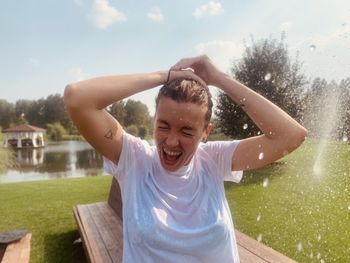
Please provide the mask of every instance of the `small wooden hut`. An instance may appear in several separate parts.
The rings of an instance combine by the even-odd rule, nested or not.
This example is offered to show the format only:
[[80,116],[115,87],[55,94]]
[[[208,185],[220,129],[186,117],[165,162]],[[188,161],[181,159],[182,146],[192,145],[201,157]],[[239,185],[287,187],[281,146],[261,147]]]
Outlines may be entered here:
[[11,146],[15,148],[36,148],[43,147],[45,146],[44,141],[43,133],[45,132],[45,129],[26,124],[22,124],[20,125],[6,129],[3,131],[4,135],[4,146],[6,147]]

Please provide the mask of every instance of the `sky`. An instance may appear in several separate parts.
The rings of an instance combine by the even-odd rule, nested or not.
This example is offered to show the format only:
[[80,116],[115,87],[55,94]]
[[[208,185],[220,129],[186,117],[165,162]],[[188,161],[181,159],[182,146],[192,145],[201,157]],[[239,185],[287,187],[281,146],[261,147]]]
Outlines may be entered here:
[[[303,62],[302,71],[311,79],[318,77],[338,81],[350,76],[350,0],[264,0],[222,0],[218,1],[198,0],[177,1],[163,0],[63,0],[59,1],[47,0],[26,0],[20,1],[0,0],[0,98],[12,102],[22,99],[38,100],[52,94],[63,94],[64,88],[68,83],[99,76],[166,70],[183,57],[207,54],[221,70],[228,72],[232,62],[238,61],[242,57],[245,43],[250,46],[252,35],[255,40],[272,37],[278,39],[285,31],[289,53],[292,58],[299,54],[299,60]],[[154,114],[154,99],[158,88],[137,94],[131,98],[141,101],[147,105],[151,114]]]

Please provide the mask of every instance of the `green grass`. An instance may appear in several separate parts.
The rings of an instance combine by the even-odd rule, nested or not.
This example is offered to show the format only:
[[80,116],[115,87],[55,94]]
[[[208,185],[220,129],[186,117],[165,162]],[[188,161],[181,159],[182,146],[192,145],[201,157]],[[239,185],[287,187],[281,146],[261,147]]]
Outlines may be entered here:
[[[242,183],[238,185],[234,184],[226,184],[227,196],[234,218],[236,228],[256,239],[261,234],[263,238],[262,242],[268,245],[299,262],[321,262],[322,258],[326,262],[350,262],[350,159],[350,145],[343,143],[331,143],[327,149],[321,162],[323,172],[319,174],[313,173],[313,164],[316,158],[317,145],[309,140],[302,147],[279,162],[262,169],[252,172],[246,172]],[[267,187],[263,186],[265,179],[269,182]]]
[[[262,169],[252,172],[246,172],[243,180],[240,184],[226,183],[226,192],[233,215],[236,228],[254,238],[262,234],[262,242],[268,245],[299,262],[334,262],[350,262],[350,178],[350,145],[343,143],[331,143],[327,149],[323,162],[323,173],[315,175],[312,168],[317,150],[316,143],[308,141],[299,149],[279,162]],[[16,229],[26,229],[33,233],[32,241],[31,262],[84,262],[84,254],[81,244],[72,244],[79,236],[72,212],[72,208],[75,204],[96,202],[106,200],[108,195],[111,177],[105,176],[74,179],[62,179],[22,183],[0,184],[0,232]],[[268,185],[264,188],[263,183],[268,177]]]
[[84,253],[81,244],[72,244],[79,236],[72,212],[72,207],[76,204],[97,202],[98,201],[105,201],[107,198],[111,181],[111,177],[107,176],[100,176],[98,177],[90,177],[75,179],[62,179],[24,183],[20,183],[0,184],[0,232],[3,232],[16,229],[25,229],[32,232],[31,251],[31,262],[85,262]]

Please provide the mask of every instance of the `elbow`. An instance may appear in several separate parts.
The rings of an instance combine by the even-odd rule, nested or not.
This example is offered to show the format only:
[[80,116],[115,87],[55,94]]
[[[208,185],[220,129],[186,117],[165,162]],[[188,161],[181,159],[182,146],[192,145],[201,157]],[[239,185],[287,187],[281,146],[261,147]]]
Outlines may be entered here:
[[64,98],[64,103],[67,109],[73,108],[77,106],[77,100],[75,99],[76,95],[76,87],[75,89],[74,84],[69,84],[65,87],[64,92],[63,100]]
[[308,130],[302,126],[300,126],[300,128],[294,133],[293,140],[289,140],[293,143],[290,144],[290,152],[294,150],[300,146],[305,140],[308,134]]

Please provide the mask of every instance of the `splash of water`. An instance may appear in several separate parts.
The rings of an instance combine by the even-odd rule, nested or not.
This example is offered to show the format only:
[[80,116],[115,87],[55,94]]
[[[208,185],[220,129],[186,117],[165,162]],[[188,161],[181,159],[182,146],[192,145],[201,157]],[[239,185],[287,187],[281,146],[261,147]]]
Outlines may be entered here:
[[322,164],[326,161],[325,154],[328,142],[330,139],[332,133],[335,129],[339,120],[339,116],[337,116],[339,104],[339,96],[340,96],[339,92],[334,92],[334,90],[329,90],[327,98],[327,106],[323,109],[320,120],[323,124],[323,130],[319,132],[321,133],[320,142],[317,149],[315,163],[314,161],[313,170],[314,174],[318,176],[322,174],[324,170],[324,165]]

